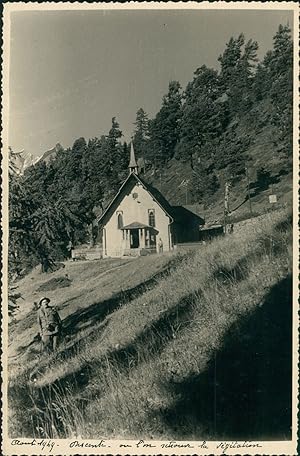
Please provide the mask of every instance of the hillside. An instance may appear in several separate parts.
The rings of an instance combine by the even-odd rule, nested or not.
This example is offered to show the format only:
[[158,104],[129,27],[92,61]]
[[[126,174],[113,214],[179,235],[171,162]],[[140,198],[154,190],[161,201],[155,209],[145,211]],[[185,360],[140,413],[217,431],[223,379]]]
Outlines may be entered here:
[[[280,154],[281,142],[275,145],[273,139],[277,129],[269,122],[269,103],[265,101],[259,103],[245,115],[241,117],[237,125],[238,135],[242,137],[248,134],[251,144],[247,152],[248,156],[247,164],[252,208],[253,213],[264,213],[273,206],[269,203],[269,195],[276,194],[278,203],[277,207],[285,204],[292,205],[292,170],[287,168],[285,163]],[[169,202],[174,205],[188,205],[193,204],[208,223],[216,221],[223,221],[224,201],[224,185],[220,186],[216,193],[203,201],[197,202],[192,193],[193,188],[192,171],[190,164],[173,158],[160,171],[154,172],[150,168],[143,177],[160,190]],[[248,193],[248,182],[245,176],[233,185],[230,192],[229,207],[233,218],[250,216]],[[268,173],[264,182],[257,182],[257,172],[264,168]]]
[[[291,262],[292,254],[290,217],[285,211],[279,211],[266,216],[263,221],[253,221],[241,231],[204,245],[195,253],[156,255],[129,260],[107,260],[77,263],[67,262],[64,268],[47,275],[42,274],[36,269],[17,283],[25,299],[22,312],[10,329],[9,368],[10,435],[14,436],[61,437],[75,435],[83,437],[128,437],[210,439],[216,438],[247,439],[263,434],[273,439],[290,439],[291,419]],[[39,354],[39,344],[34,337],[37,331],[32,303],[43,295],[49,296],[59,308],[63,321],[65,336],[57,354],[47,357]],[[45,291],[59,283],[69,283],[68,287]]]

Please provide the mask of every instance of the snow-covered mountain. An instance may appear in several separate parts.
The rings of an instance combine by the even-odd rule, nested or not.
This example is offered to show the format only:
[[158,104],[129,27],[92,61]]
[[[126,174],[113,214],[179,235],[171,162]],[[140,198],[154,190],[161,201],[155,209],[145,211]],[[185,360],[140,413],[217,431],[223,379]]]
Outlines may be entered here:
[[32,153],[25,151],[23,155],[24,162],[23,165],[23,170],[30,166],[35,164],[40,160],[40,156],[37,157],[32,154]]
[[24,170],[30,166],[34,165],[40,161],[44,161],[47,163],[56,156],[57,152],[63,150],[62,144],[57,143],[53,148],[45,152],[39,156],[35,156],[31,153],[27,151],[23,150],[19,152],[15,152],[9,147],[9,162],[10,160],[9,168],[11,173],[18,175],[22,175],[24,172]]
[[57,153],[58,152],[63,150],[63,149],[62,145],[59,143],[57,143],[53,148],[47,151],[41,156],[39,158],[35,163],[38,161],[45,161],[47,164],[53,157],[54,159]]

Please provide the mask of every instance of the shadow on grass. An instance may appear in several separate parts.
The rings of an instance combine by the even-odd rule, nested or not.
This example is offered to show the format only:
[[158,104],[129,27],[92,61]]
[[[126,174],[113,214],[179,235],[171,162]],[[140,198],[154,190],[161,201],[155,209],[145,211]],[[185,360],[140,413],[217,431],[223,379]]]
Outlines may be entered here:
[[176,334],[178,330],[182,330],[192,323],[193,319],[193,311],[195,303],[195,292],[182,299],[178,304],[166,312],[162,314],[161,318],[154,322],[147,328],[135,339],[133,343],[123,348],[110,353],[109,360],[116,363],[119,368],[128,369],[136,366],[142,362],[146,361],[150,358],[158,356],[165,347],[169,341],[177,337]]
[[182,257],[171,259],[163,269],[145,281],[130,289],[117,293],[110,298],[93,304],[86,308],[81,308],[64,319],[63,323],[64,331],[67,334],[77,333],[81,325],[84,325],[84,329],[95,325],[104,319],[108,315],[128,302],[147,292],[150,289],[157,285],[157,282],[166,276],[178,266],[184,257],[183,255]]
[[286,232],[287,230],[292,228],[293,222],[293,216],[290,212],[290,214],[288,214],[287,219],[279,222],[275,227],[276,230],[280,232]]
[[[78,333],[81,329],[85,330],[98,324],[104,320],[107,316],[130,301],[134,299],[156,286],[157,282],[175,270],[186,257],[187,254],[170,259],[163,269],[145,281],[132,288],[115,294],[110,298],[93,304],[86,308],[80,308],[68,316],[63,321],[63,337],[69,338]],[[18,354],[22,354],[29,350],[33,352],[31,355],[33,356],[39,348],[37,348],[38,337],[34,335],[34,338],[26,345],[19,347]],[[77,351],[80,346],[81,342],[77,340],[72,346],[60,351],[58,355],[63,357],[64,354],[70,356]],[[23,323],[24,329],[36,325],[36,311],[31,311],[26,317],[26,321]],[[79,297],[72,297],[60,307],[66,307],[66,304]]]
[[[259,247],[238,260],[232,268],[222,267],[218,268],[213,274],[213,279],[225,284],[234,283],[246,279],[249,274],[251,266],[251,261],[255,262],[260,257],[267,253],[276,256],[285,252],[286,247],[280,238],[273,236],[264,236],[266,237],[257,238],[257,243]],[[275,228],[279,232],[283,232],[285,233],[292,228],[292,216],[288,216],[287,220],[278,223]]]
[[[99,378],[99,392],[105,394],[105,377],[107,374],[107,363],[111,366],[116,366],[119,372],[124,372],[124,374],[138,364],[145,362],[150,358],[157,356],[166,345],[176,336],[176,332],[185,328],[192,323],[192,318],[193,310],[196,298],[195,294],[191,293],[177,303],[178,304],[162,314],[160,318],[140,333],[134,341],[125,347],[117,348],[109,352],[102,358],[97,361],[96,365],[88,363],[82,366],[78,370],[55,381],[50,385],[40,388],[31,387],[30,390],[35,403],[34,409],[34,413],[32,412],[31,422],[35,423],[34,428],[38,428],[37,423],[45,422],[47,429],[51,429],[51,424],[48,417],[51,416],[52,423],[61,436],[65,436],[65,432],[59,419],[56,415],[56,411],[48,406],[56,401],[56,392],[59,391],[61,396],[65,394],[69,395],[74,395],[74,402],[76,393],[81,392],[91,379],[102,373],[102,382]],[[75,403],[83,410],[86,404],[86,399],[81,400],[79,396]],[[24,422],[23,428],[29,432],[30,427],[29,423]],[[18,387],[15,388],[13,396],[18,395]],[[23,406],[22,400],[19,396],[19,408]],[[30,409],[27,399],[26,407]],[[39,430],[35,436],[39,436]],[[28,433],[27,437],[33,436]]]
[[249,272],[249,262],[252,256],[254,259],[258,257],[254,253],[253,255],[249,255],[242,258],[236,262],[232,268],[221,267],[216,270],[213,275],[213,279],[218,281],[224,284],[229,283],[234,283],[243,280],[248,276]]
[[271,175],[271,171],[264,169],[260,169],[258,172],[257,178],[255,182],[250,182],[251,197],[254,197],[267,190],[274,185],[278,184],[280,181],[282,176],[286,175],[290,172],[284,169],[282,169],[275,175]]
[[[282,176],[289,174],[289,171],[282,169],[275,175],[271,175],[270,171],[264,170],[259,174],[255,182],[250,182],[249,188],[250,192],[250,198],[253,198],[270,189],[274,185],[278,184],[281,180]],[[247,194],[242,202],[241,202],[235,207],[230,211],[233,213],[249,201],[249,195]]]
[[247,195],[242,202],[238,204],[235,208],[231,209],[230,213],[231,212],[232,213],[234,212],[242,206],[248,201],[248,195]]
[[123,347],[119,347],[107,353],[104,358],[98,360],[96,366],[89,363],[86,364],[79,369],[52,383],[53,388],[62,388],[66,386],[72,386],[73,392],[77,391],[86,385],[95,374],[95,371],[100,372],[106,370],[107,362],[114,364],[120,370],[125,371],[150,358],[158,355],[168,342],[173,339],[178,328],[177,324],[180,322],[180,331],[191,323],[192,319],[193,308],[195,301],[195,293],[191,294],[182,299],[178,304],[161,315],[161,317],[146,328],[135,338],[133,342]]
[[198,438],[233,439],[266,439],[291,439],[292,374],[292,314],[291,277],[287,277],[271,289],[262,305],[244,321],[231,330],[225,338],[223,348],[215,354],[208,369],[200,375],[189,378],[183,382],[168,385],[178,397],[177,403],[171,408],[163,412],[163,420],[171,435],[177,438],[189,438],[193,436]]

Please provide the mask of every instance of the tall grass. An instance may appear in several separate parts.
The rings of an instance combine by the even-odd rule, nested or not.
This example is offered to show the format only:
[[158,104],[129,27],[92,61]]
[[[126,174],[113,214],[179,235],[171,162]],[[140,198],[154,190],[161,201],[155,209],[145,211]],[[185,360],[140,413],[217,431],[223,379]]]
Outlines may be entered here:
[[[122,437],[144,436],[170,438],[188,431],[190,436],[213,437],[216,430],[206,417],[196,423],[187,419],[180,432],[170,425],[166,417],[181,399],[181,395],[176,386],[205,373],[223,346],[230,329],[240,324],[262,304],[266,295],[279,281],[291,274],[291,226],[286,213],[268,215],[259,224],[245,228],[244,232],[218,239],[202,247],[196,254],[175,257],[172,270],[157,280],[156,285],[145,289],[130,301],[107,316],[105,325],[99,324],[91,337],[86,339],[71,353],[64,354],[64,345],[58,355],[51,358],[38,370],[34,381],[28,381],[28,372],[12,381],[10,393],[12,409],[19,412],[12,416],[11,433],[15,435],[33,435],[47,437],[93,436]],[[33,418],[28,422],[28,406]],[[203,398],[203,408],[207,407],[207,398]],[[26,412],[24,408],[24,393],[26,397]]]

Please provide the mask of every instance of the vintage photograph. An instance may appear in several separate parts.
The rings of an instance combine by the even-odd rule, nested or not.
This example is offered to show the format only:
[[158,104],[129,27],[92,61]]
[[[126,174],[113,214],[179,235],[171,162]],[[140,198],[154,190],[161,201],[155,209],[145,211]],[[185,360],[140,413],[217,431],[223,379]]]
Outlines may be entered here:
[[[3,206],[4,229],[7,233],[6,256],[7,283],[3,313],[5,372],[6,428],[12,454],[98,454],[105,441],[121,440],[127,454],[138,450],[147,455],[152,442],[165,442],[155,454],[174,453],[196,447],[184,442],[222,442],[203,454],[225,454],[225,442],[229,442],[227,454],[289,454],[282,446],[280,453],[268,453],[259,442],[292,442],[296,434],[297,387],[293,375],[297,368],[296,330],[297,306],[292,279],[297,241],[293,207],[293,176],[298,145],[295,139],[295,51],[296,3],[269,3],[248,7],[227,7],[221,3],[206,5],[144,4],[60,5],[45,3],[18,4],[6,12],[3,71],[7,84],[4,89],[7,137],[3,136],[3,174],[7,181],[7,206]],[[71,441],[69,453],[50,446],[61,439]],[[85,442],[100,442],[94,453],[85,453]]]

